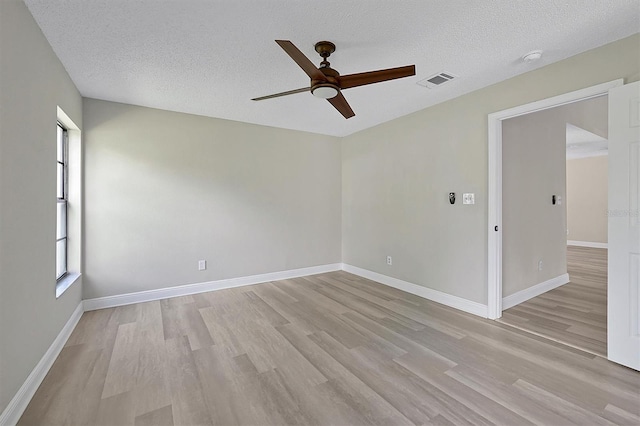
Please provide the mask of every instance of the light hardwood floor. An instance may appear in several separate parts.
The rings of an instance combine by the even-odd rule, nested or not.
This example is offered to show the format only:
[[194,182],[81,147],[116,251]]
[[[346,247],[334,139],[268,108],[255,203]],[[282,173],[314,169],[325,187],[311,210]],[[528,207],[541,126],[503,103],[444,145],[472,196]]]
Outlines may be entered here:
[[527,330],[563,343],[606,357],[607,351],[607,250],[603,249],[571,246],[567,246],[567,267],[571,282],[504,311],[501,321],[507,324]]
[[476,317],[343,272],[319,275],[85,313],[77,327],[24,414],[19,424],[188,425],[192,424],[247,425],[311,424],[316,425],[442,425],[458,424],[491,425],[639,424],[640,420],[640,373],[598,357],[499,323]]

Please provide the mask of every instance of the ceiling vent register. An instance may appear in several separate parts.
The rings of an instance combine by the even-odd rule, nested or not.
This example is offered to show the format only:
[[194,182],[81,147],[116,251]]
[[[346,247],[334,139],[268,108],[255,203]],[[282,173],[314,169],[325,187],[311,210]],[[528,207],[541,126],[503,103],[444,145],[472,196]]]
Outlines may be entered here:
[[458,77],[453,74],[448,72],[441,72],[419,81],[417,83],[418,85],[432,89],[442,85]]

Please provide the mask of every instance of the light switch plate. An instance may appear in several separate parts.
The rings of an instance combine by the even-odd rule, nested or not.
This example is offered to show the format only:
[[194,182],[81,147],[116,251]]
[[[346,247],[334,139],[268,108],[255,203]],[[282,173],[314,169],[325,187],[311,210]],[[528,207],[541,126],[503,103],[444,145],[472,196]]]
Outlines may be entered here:
[[463,196],[463,204],[467,205],[470,204],[475,204],[474,193],[464,193]]

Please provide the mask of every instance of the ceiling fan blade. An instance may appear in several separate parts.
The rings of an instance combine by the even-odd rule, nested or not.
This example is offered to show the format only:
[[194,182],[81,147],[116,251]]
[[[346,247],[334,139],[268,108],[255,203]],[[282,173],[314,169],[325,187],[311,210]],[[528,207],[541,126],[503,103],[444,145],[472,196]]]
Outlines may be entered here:
[[415,65],[387,69],[346,75],[340,77],[340,85],[341,89],[346,89],[381,82],[415,75]]
[[310,78],[316,80],[327,81],[325,76],[291,41],[285,40],[275,40],[278,45],[295,61]]
[[339,91],[336,96],[327,100],[347,119],[355,116],[355,114],[346,100],[342,94]]
[[269,95],[251,99],[251,100],[256,101],[264,100],[279,97],[285,96],[298,93],[306,92],[310,91],[310,87],[306,87],[304,88],[296,89],[288,91]]

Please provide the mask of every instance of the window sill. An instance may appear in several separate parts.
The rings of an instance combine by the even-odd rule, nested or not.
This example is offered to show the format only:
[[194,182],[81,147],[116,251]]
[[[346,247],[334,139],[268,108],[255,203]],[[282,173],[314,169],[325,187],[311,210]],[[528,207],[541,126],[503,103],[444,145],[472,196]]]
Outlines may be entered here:
[[68,274],[56,283],[56,300],[70,287],[81,277],[81,273],[66,273]]

